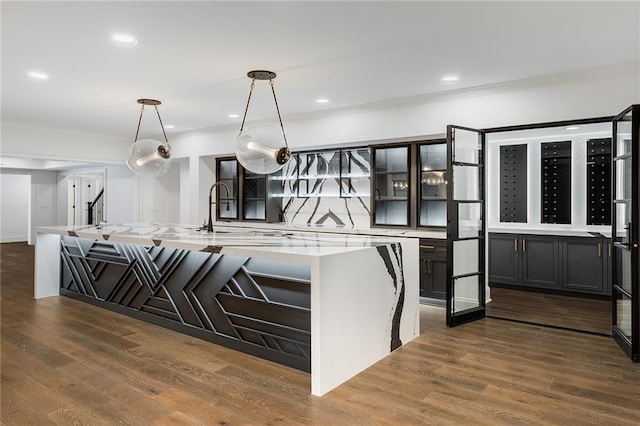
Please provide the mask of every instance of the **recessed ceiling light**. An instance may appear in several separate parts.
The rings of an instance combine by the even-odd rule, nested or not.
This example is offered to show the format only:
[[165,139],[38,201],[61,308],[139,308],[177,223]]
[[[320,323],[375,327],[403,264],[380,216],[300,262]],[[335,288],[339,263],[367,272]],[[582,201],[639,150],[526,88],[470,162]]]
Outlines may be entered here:
[[34,79],[42,80],[46,80],[50,77],[48,75],[42,72],[34,71],[30,71],[32,72],[28,72],[28,76]]
[[329,103],[329,100],[324,98],[319,98],[321,99],[316,99],[316,103],[322,103],[324,104]]
[[229,114],[228,117],[231,118],[238,118],[241,116],[238,114]]
[[123,34],[116,34],[112,36],[112,40],[118,43],[119,44],[129,46],[133,46],[137,44],[138,42],[135,38],[129,35]]
[[575,126],[570,126],[565,128],[567,129],[565,130],[577,130],[581,127]]
[[173,129],[176,127],[173,125],[164,125],[164,128],[167,129]]
[[454,82],[459,80],[459,77],[456,75],[444,75],[441,80],[444,82]]

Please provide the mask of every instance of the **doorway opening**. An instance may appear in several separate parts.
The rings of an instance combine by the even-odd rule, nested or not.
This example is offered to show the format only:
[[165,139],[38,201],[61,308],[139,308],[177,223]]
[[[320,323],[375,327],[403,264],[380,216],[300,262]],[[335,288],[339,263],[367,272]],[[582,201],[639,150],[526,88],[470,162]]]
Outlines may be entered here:
[[97,225],[104,221],[105,204],[104,187],[104,173],[91,174],[73,175],[67,177],[67,226]]
[[610,117],[596,119],[514,127],[488,130],[486,134],[487,164],[487,261],[488,281],[487,316],[521,322],[602,335],[611,336],[611,252],[611,163],[612,123]]

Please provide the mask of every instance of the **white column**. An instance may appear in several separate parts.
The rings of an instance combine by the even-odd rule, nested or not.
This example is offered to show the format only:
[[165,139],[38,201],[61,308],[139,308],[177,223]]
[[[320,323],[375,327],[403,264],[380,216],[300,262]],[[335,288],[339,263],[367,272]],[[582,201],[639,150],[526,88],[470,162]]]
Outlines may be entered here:
[[61,236],[56,234],[41,233],[37,231],[35,253],[34,293],[35,299],[59,295],[60,279],[60,244]]

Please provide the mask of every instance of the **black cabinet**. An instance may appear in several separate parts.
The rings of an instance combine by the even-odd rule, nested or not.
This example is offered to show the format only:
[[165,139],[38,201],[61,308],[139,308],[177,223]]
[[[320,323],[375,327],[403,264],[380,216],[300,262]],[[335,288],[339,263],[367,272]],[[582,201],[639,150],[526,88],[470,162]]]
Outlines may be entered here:
[[510,145],[500,146],[500,222],[512,222],[527,223],[527,144],[520,144],[518,145]]
[[559,255],[557,236],[545,236],[510,234],[495,234],[491,233],[489,241],[489,278],[490,282],[502,283],[545,288],[559,288],[559,283]]
[[610,240],[603,238],[577,238],[564,237],[561,244],[562,248],[563,267],[562,272],[562,284],[564,289],[573,290],[584,292],[603,293],[610,293],[611,273],[611,245]]
[[420,239],[420,296],[432,299],[445,300],[446,296],[446,240],[426,239]]
[[611,294],[611,240],[603,237],[569,237],[525,234],[491,233],[489,237],[489,282],[535,288],[595,294]]

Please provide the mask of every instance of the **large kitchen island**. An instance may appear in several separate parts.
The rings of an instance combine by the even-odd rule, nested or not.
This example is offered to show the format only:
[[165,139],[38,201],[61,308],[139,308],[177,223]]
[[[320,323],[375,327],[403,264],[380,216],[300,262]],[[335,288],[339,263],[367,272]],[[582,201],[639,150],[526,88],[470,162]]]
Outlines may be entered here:
[[101,227],[41,227],[37,229],[35,281],[35,298],[64,295],[167,328],[311,373],[311,394],[321,396],[419,335],[419,251],[417,238],[291,231],[280,229],[216,226],[213,233],[182,225],[148,224],[118,224]]

